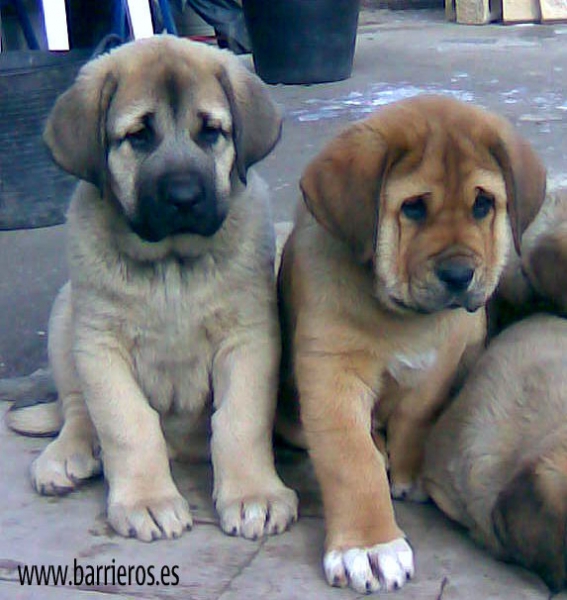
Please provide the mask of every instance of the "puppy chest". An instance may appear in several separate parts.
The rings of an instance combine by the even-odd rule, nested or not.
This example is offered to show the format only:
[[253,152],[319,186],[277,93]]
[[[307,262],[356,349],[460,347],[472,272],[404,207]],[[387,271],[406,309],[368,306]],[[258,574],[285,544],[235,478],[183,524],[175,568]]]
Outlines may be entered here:
[[132,352],[133,363],[140,385],[154,408],[163,413],[173,409],[182,411],[199,409],[209,400],[211,393],[211,376],[213,359],[215,351],[228,331],[231,319],[230,311],[215,310],[212,304],[201,306],[189,301],[184,304],[173,306],[161,305],[160,310],[146,311],[146,319],[137,323],[131,330]]
[[435,348],[431,348],[423,351],[402,350],[393,353],[387,365],[386,370],[388,374],[399,386],[406,387],[414,387],[426,380],[429,372],[434,369],[439,359],[439,351]]
[[185,357],[206,354],[209,347],[220,343],[221,339],[239,318],[228,300],[230,292],[224,282],[221,274],[212,269],[185,268],[174,263],[157,272],[151,285],[130,306],[130,312],[127,323],[130,330],[129,335],[137,352],[151,362],[170,357]]
[[400,389],[415,388],[417,392],[452,379],[457,370],[467,346],[476,341],[475,330],[476,317],[462,311],[455,311],[447,314],[432,315],[408,323],[403,332],[398,330],[397,335],[389,337],[388,350],[385,354],[384,375],[392,380]]
[[373,429],[378,430],[385,427],[391,416],[397,410],[409,411],[416,414],[422,410],[427,404],[442,402],[444,396],[441,385],[437,383],[438,376],[435,370],[439,360],[439,356],[437,350],[432,349],[424,352],[402,353],[393,353],[379,376],[380,382],[372,412],[373,422]]
[[406,414],[418,419],[432,418],[449,398],[450,391],[457,378],[465,347],[464,343],[460,340],[442,338],[445,343],[420,346],[417,344],[399,347],[391,352],[382,371],[380,391],[374,409],[374,417],[377,422],[385,424],[395,410],[399,415]]
[[132,351],[133,366],[140,385],[152,406],[162,414],[172,410],[198,410],[207,400],[210,393],[210,375],[212,359],[211,347],[203,330],[199,328],[191,329],[186,327],[181,331],[165,327],[160,331],[146,332],[136,336]]

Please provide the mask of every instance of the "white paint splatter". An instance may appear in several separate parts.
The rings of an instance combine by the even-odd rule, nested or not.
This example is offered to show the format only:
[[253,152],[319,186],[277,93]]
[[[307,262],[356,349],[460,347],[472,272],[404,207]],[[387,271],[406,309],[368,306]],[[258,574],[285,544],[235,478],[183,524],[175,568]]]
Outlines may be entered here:
[[[385,84],[376,84],[363,92],[359,91],[353,91],[344,96],[328,99],[317,99],[313,98],[305,101],[306,108],[302,108],[290,111],[290,116],[301,122],[315,122],[321,120],[340,118],[349,118],[353,120],[359,119],[373,112],[377,107],[422,94],[431,93],[448,95],[459,99],[463,101],[472,102],[474,98],[472,93],[461,90],[452,90],[440,89],[434,86],[420,87],[407,84],[398,87]],[[467,74],[459,74],[463,76]]]
[[[375,111],[378,107],[423,94],[437,94],[446,95],[467,102],[475,102],[482,105],[475,97],[473,92],[461,89],[447,89],[433,85],[425,86],[418,86],[403,82],[399,86],[383,83],[371,85],[363,91],[357,90],[346,93],[342,96],[330,98],[311,98],[304,101],[302,107],[290,111],[288,116],[300,122],[315,122],[340,118],[352,121],[362,119]],[[525,121],[543,122],[561,120],[567,108],[567,99],[557,92],[542,92],[534,96],[528,89],[522,87],[496,92],[504,105],[516,105],[524,114],[518,119]],[[457,73],[451,79],[452,83],[465,84],[468,77],[466,73]],[[491,80],[491,84],[498,83],[498,80]]]
[[559,188],[563,188],[567,187],[567,174],[563,173],[549,173],[547,180],[547,188],[551,191]]

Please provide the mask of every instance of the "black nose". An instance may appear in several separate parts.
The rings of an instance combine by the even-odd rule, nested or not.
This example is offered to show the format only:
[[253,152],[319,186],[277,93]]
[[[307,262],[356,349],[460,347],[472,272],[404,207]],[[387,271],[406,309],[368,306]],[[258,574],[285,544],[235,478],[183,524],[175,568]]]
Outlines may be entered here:
[[194,213],[204,206],[206,202],[206,197],[205,188],[202,181],[197,177],[184,177],[180,178],[168,178],[162,182],[161,189],[161,197],[167,203],[173,206],[181,213],[190,212]]
[[447,261],[438,265],[435,271],[437,276],[445,285],[450,292],[462,292],[466,290],[472,281],[474,274],[474,269],[467,264],[464,264],[460,261]]

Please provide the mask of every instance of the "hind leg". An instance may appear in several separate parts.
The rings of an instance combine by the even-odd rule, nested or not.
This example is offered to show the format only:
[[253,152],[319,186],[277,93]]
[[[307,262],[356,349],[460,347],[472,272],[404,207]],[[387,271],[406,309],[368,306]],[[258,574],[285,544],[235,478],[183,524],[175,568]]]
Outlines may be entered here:
[[46,447],[42,454],[33,463],[31,469],[32,484],[39,493],[48,495],[68,493],[83,481],[101,472],[101,465],[97,435],[87,410],[76,371],[72,350],[73,340],[72,329],[73,323],[70,284],[66,284],[61,290],[54,304],[49,323],[49,357],[59,397],[64,423],[58,437]]

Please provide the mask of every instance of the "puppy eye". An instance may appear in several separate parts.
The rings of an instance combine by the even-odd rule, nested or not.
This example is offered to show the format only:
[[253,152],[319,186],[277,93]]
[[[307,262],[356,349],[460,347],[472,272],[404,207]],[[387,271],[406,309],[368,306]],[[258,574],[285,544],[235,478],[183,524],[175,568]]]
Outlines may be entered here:
[[477,192],[476,198],[472,209],[472,213],[475,220],[481,220],[487,217],[490,212],[494,207],[495,203],[494,197],[490,194],[480,189]]
[[401,209],[402,214],[408,219],[419,223],[424,221],[427,216],[427,207],[423,197],[419,196],[419,197],[409,199],[403,202]]
[[153,130],[147,125],[143,125],[142,127],[126,134],[124,138],[135,150],[146,150],[153,144],[154,138]]
[[220,126],[212,123],[208,123],[204,121],[201,130],[199,133],[199,142],[204,145],[209,146],[215,145],[220,138],[224,134]]

